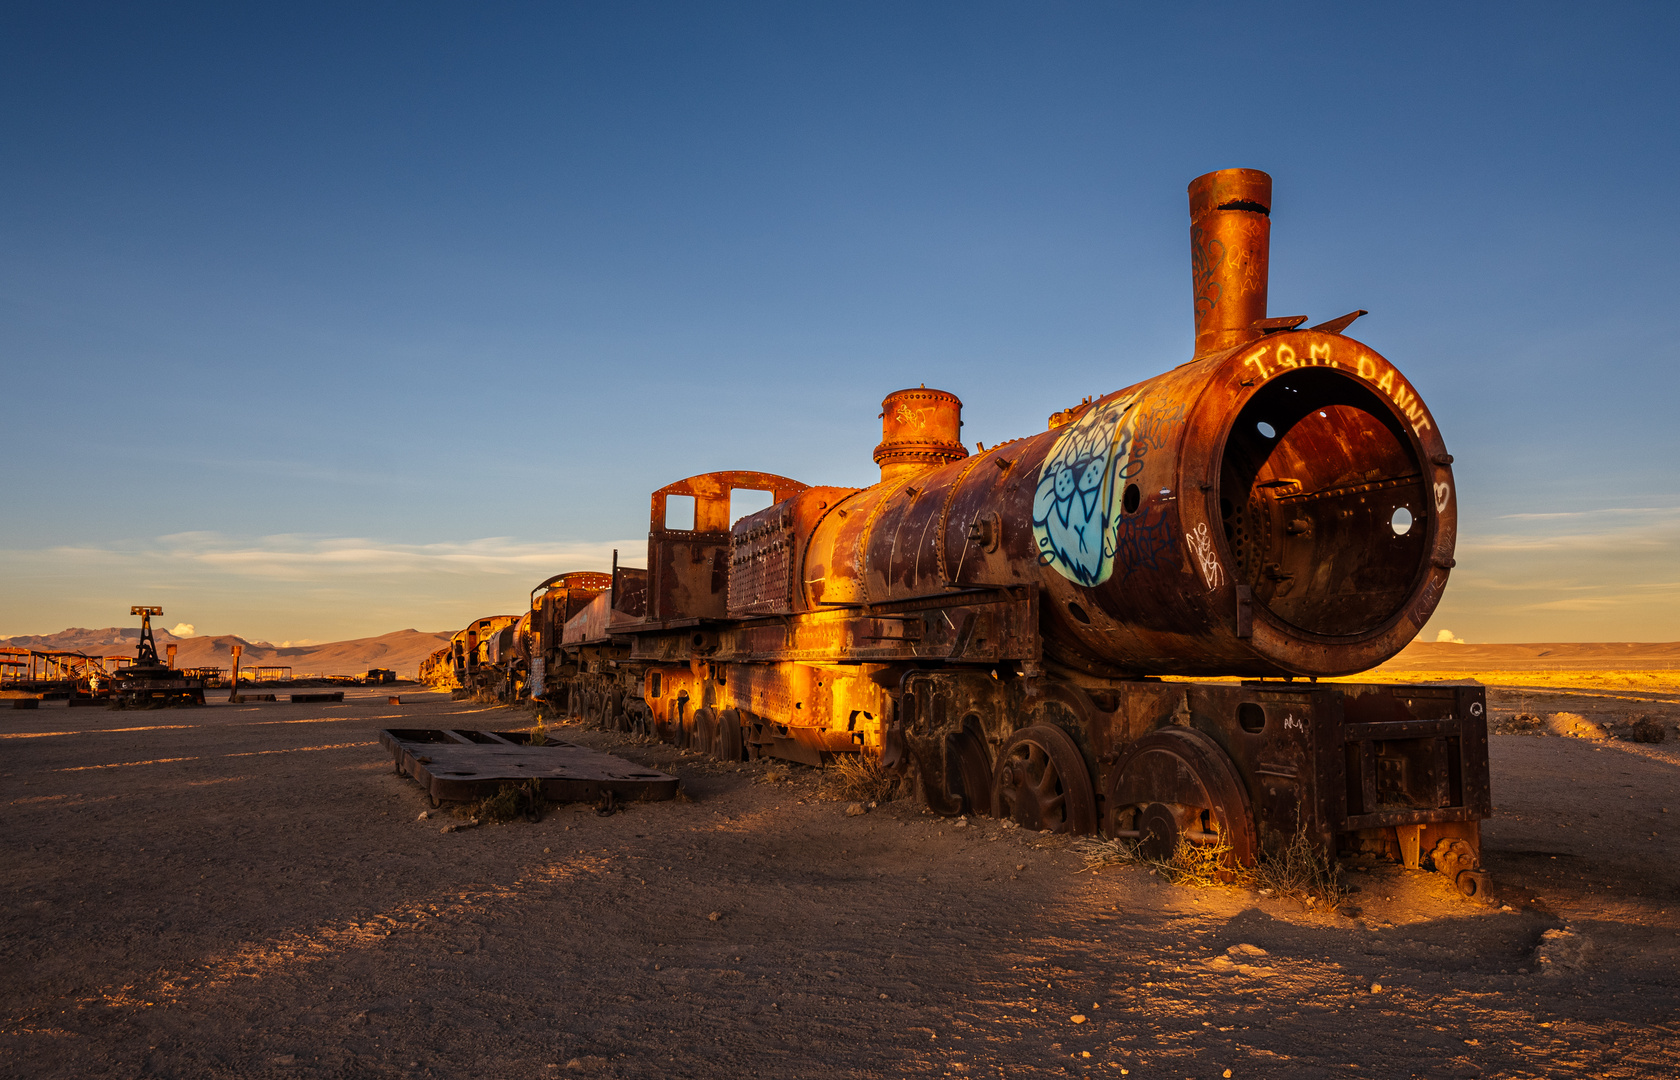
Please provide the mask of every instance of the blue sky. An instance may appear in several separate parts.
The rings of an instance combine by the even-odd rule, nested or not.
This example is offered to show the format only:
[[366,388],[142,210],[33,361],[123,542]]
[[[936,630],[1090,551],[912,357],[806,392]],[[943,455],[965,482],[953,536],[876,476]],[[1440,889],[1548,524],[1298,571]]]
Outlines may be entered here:
[[1680,10],[1671,5],[1142,5],[1092,4],[102,5],[15,3],[0,11],[0,636],[126,622],[131,603],[165,604],[167,622],[279,641],[456,627],[491,610],[518,610],[538,579],[644,550],[648,492],[682,475],[750,467],[818,483],[870,483],[881,396],[923,382],[961,395],[971,443],[1034,433],[1052,410],[1165,370],[1189,356],[1191,325],[1185,185],[1198,173],[1239,164],[1274,174],[1271,312],[1324,318],[1367,307],[1356,333],[1400,366],[1429,402],[1458,464],[1462,534],[1458,569],[1428,637],[1442,627],[1474,640],[1680,640],[1680,458],[1675,177],[1680,174]]

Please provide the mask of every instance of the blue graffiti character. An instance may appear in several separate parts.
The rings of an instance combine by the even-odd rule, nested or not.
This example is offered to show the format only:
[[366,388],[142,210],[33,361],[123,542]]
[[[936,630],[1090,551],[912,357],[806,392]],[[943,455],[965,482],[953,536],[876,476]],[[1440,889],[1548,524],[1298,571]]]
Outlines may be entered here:
[[1084,586],[1098,585],[1112,574],[1114,547],[1112,537],[1117,467],[1129,457],[1131,411],[1136,398],[1132,396],[1099,403],[1073,422],[1058,440],[1041,469],[1033,504],[1033,527],[1041,562]]

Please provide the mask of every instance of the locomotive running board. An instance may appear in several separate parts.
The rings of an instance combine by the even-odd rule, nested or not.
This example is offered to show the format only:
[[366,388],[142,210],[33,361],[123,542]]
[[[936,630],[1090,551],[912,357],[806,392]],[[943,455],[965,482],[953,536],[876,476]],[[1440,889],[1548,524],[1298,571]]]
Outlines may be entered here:
[[580,745],[556,741],[530,746],[530,733],[443,729],[388,729],[379,731],[379,741],[391,754],[398,772],[415,779],[437,805],[445,801],[469,801],[494,796],[504,784],[523,784],[539,778],[546,799],[553,802],[593,802],[610,793],[617,801],[657,801],[675,798],[679,778]]

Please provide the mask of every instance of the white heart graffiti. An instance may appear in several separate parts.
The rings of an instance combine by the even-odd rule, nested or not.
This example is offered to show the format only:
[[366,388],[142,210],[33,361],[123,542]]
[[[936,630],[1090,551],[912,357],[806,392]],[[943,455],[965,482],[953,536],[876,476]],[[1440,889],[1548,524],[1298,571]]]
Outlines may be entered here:
[[1434,484],[1435,504],[1438,512],[1444,512],[1450,496],[1450,485],[1445,481]]

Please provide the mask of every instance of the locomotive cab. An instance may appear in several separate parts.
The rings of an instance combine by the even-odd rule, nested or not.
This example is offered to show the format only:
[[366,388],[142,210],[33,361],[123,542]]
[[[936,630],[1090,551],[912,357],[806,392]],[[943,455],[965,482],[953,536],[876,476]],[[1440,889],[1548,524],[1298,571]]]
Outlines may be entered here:
[[[773,503],[782,503],[808,486],[775,474],[744,471],[726,471],[698,475],[665,486],[652,494],[648,547],[647,618],[652,621],[724,618],[727,608],[730,553],[732,496],[738,491],[769,492]],[[686,527],[670,528],[671,499],[685,497],[693,501],[693,521],[681,523]]]

